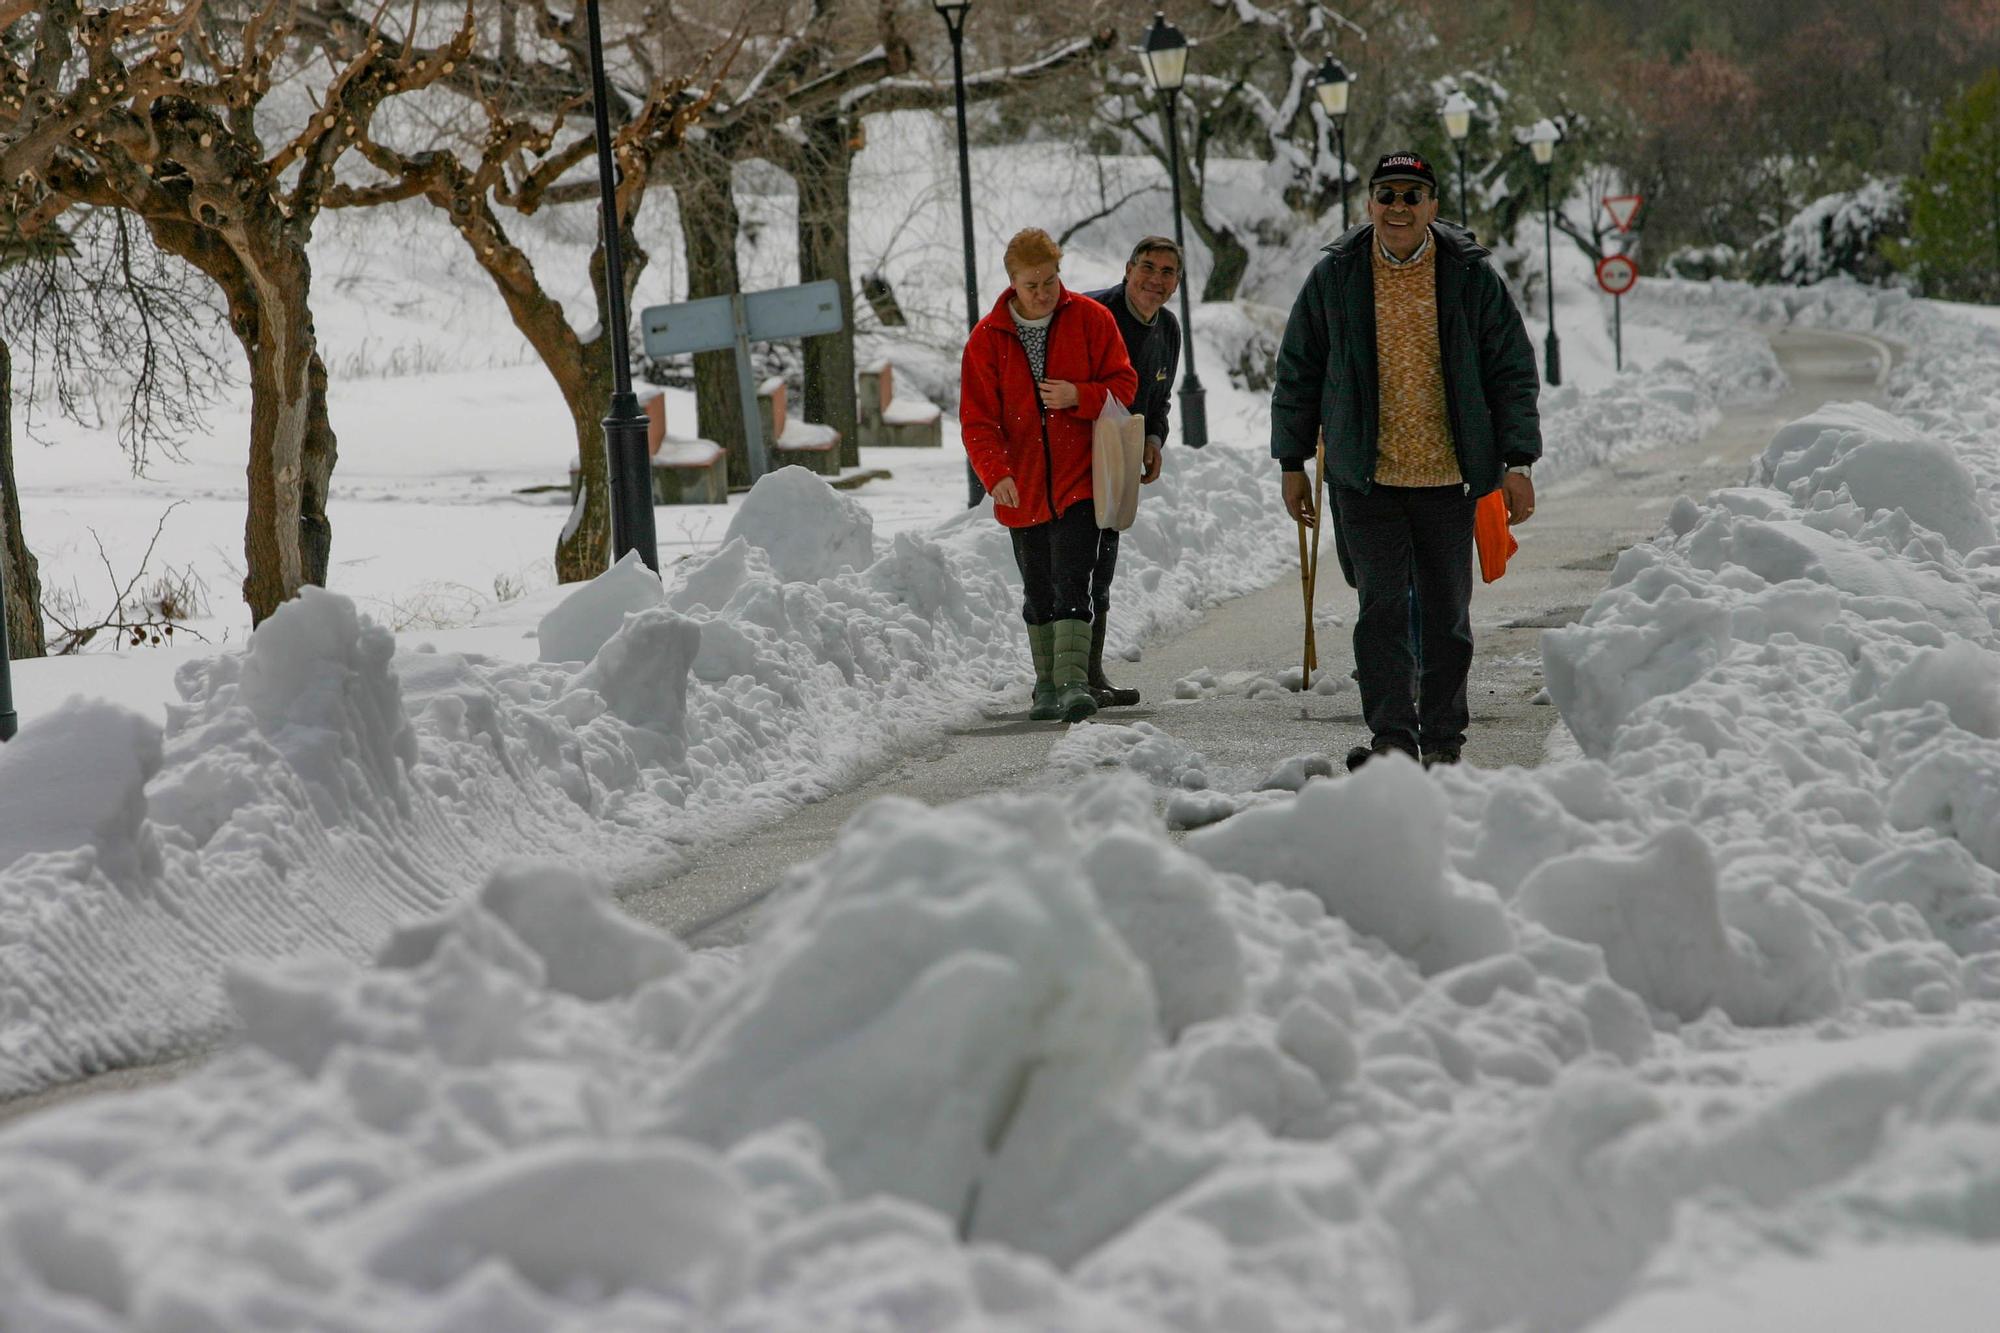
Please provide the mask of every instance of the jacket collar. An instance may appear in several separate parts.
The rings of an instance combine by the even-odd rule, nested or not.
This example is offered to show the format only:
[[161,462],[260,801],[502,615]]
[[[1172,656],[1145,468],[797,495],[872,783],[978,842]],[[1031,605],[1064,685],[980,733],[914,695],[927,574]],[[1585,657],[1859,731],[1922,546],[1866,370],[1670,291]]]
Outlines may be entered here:
[[[987,315],[980,320],[981,326],[990,325],[1010,333],[1015,332],[1015,325],[1009,305],[1012,295],[1011,286],[1003,290]],[[1061,289],[1053,314],[1058,312],[1078,299],[1077,294],[1064,285]]]
[[[1431,224],[1432,237],[1442,256],[1449,255],[1466,262],[1487,257],[1492,252],[1479,243],[1472,232],[1453,223],[1437,220]],[[1356,255],[1369,256],[1375,230],[1371,223],[1361,223],[1322,248],[1324,252],[1346,260]]]

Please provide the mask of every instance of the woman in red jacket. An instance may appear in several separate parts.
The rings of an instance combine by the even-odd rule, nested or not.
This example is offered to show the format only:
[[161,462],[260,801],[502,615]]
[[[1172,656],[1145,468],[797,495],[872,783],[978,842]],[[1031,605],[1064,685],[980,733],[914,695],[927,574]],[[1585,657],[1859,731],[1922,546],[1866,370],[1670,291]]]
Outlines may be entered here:
[[1091,611],[1090,580],[1099,540],[1092,497],[1092,423],[1111,396],[1128,407],[1139,387],[1115,319],[1105,307],[1064,287],[1057,272],[1063,251],[1044,229],[1028,228],[1011,238],[1004,257],[1011,287],[971,332],[963,354],[960,417],[964,447],[1001,523],[1010,529],[1024,588],[1024,612],[1037,676],[1031,719],[1080,721],[1097,711],[1087,687]]

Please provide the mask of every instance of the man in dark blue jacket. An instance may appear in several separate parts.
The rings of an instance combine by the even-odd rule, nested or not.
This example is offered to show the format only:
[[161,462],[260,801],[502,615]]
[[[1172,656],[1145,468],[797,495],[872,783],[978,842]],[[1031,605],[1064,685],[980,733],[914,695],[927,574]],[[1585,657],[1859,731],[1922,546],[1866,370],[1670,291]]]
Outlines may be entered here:
[[[1517,307],[1471,233],[1437,221],[1436,175],[1430,164],[1414,152],[1385,154],[1370,177],[1369,221],[1327,246],[1295,303],[1280,350],[1272,401],[1272,453],[1281,463],[1285,506],[1297,521],[1315,523],[1317,501],[1304,468],[1324,438],[1330,496],[1360,602],[1353,636],[1363,715],[1373,737],[1348,755],[1350,769],[1392,749],[1429,764],[1458,762],[1469,722],[1467,683],[1473,652],[1470,615],[1475,503],[1496,488],[1504,493],[1511,524],[1525,520],[1535,508],[1530,469],[1541,453],[1536,360]],[[1418,602],[1420,645],[1412,645],[1409,623],[1412,589]]]
[[[1163,445],[1167,436],[1170,393],[1175,380],[1181,343],[1178,321],[1166,307],[1182,277],[1181,251],[1175,242],[1163,236],[1146,236],[1134,247],[1121,285],[1086,294],[1108,307],[1116,319],[1129,357],[1139,377],[1138,394],[1130,410],[1146,422],[1142,483],[1151,483],[1161,474]],[[1102,529],[1093,577],[1093,637],[1088,669],[1088,686],[1100,707],[1131,706],[1141,701],[1138,690],[1115,687],[1104,675],[1103,663],[1110,588],[1115,571],[1120,534],[1114,529]]]

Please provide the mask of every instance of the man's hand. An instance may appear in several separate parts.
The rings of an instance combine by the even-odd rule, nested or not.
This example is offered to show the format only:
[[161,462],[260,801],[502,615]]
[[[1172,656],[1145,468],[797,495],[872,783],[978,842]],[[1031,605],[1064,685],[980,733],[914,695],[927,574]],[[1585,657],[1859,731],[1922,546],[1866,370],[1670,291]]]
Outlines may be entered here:
[[1163,460],[1161,442],[1158,438],[1147,436],[1144,443],[1142,475],[1140,479],[1143,484],[1149,484],[1158,479],[1161,473]]
[[1075,408],[1080,402],[1076,386],[1073,382],[1051,379],[1046,379],[1041,381],[1038,387],[1042,403],[1046,408],[1053,410]]
[[1286,509],[1295,520],[1307,527],[1317,526],[1317,515],[1311,480],[1304,470],[1282,472],[1283,499]]
[[1012,508],[1019,506],[1019,493],[1015,482],[1010,476],[997,483],[990,492],[996,506]]
[[1501,489],[1507,508],[1509,526],[1517,525],[1525,521],[1533,514],[1535,506],[1535,491],[1529,474],[1509,472],[1502,475]]

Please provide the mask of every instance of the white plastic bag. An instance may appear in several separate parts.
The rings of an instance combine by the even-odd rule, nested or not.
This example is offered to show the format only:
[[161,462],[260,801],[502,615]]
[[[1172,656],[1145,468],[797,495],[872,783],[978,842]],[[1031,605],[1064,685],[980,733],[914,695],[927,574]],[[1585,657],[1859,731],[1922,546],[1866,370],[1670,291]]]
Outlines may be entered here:
[[1107,393],[1104,406],[1093,427],[1093,494],[1097,526],[1102,529],[1126,530],[1135,521],[1144,462],[1144,419],[1135,417],[1112,395]]

